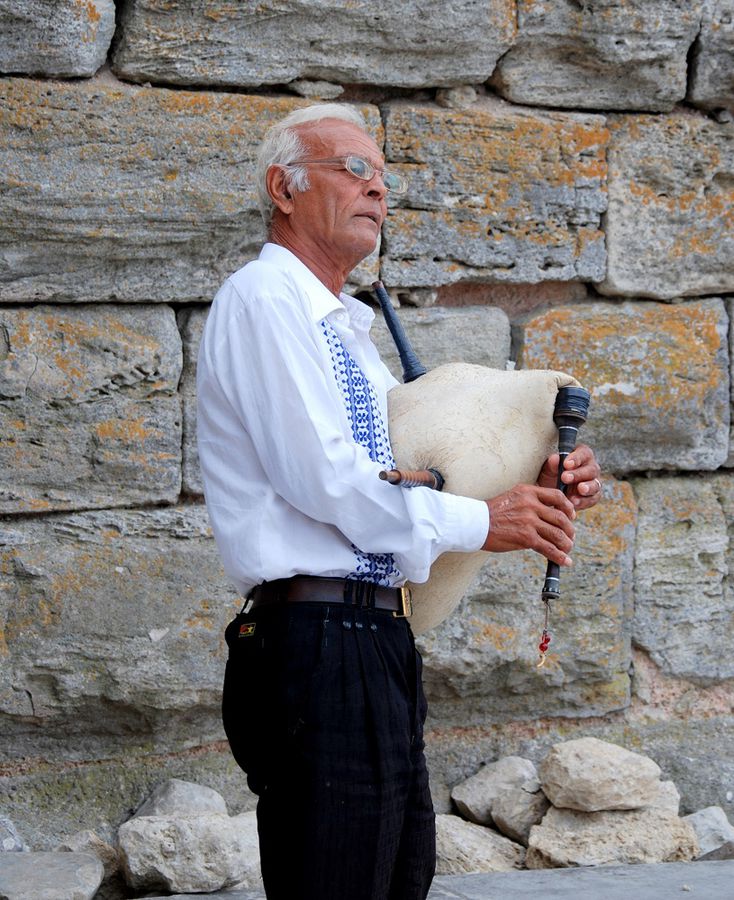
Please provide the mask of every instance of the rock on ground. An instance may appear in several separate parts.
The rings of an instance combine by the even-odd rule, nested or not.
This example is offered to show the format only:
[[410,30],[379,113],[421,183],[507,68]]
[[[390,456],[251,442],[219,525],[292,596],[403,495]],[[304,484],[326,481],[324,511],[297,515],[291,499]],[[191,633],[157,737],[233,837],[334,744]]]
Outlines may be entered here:
[[680,794],[677,787],[673,781],[664,781],[659,783],[657,796],[649,803],[650,807],[667,810],[677,815],[679,813],[680,801]]
[[0,853],[0,896],[12,900],[77,900],[92,900],[102,882],[104,870],[102,862],[93,855],[84,853],[28,852],[24,853]]
[[558,867],[687,861],[694,859],[698,852],[698,846],[693,828],[686,822],[667,810],[655,809],[620,810],[589,813],[551,807],[540,825],[533,826],[530,833],[526,864],[531,869]]
[[173,892],[212,892],[241,883],[259,862],[256,822],[254,813],[246,813],[231,818],[225,814],[208,813],[197,816],[185,817],[137,816],[120,826],[118,837],[126,879],[130,887],[136,890],[164,889]]
[[221,794],[209,787],[175,778],[172,778],[157,786],[151,795],[139,808],[135,813],[135,817],[146,816],[195,816],[208,813],[227,814],[226,802]]
[[83,830],[67,837],[54,849],[59,852],[86,853],[96,857],[103,863],[105,880],[110,879],[120,871],[120,856],[117,849],[90,830]]
[[529,760],[518,757],[509,756],[485,765],[472,777],[454,787],[451,792],[452,799],[463,816],[476,824],[487,825],[492,822],[492,806],[497,797],[506,790],[530,782],[537,787],[537,774],[534,764]]
[[696,835],[699,846],[699,853],[697,858],[732,858],[725,856],[710,857],[710,855],[720,850],[723,846],[734,843],[734,827],[729,821],[726,814],[722,808],[717,806],[710,806],[684,817],[685,821],[691,825]]
[[522,866],[524,852],[523,848],[488,828],[466,821],[456,816],[441,814],[436,817],[437,859],[436,874],[447,875],[474,872],[490,872],[509,871]]
[[[492,805],[491,812],[492,820],[499,831],[511,839],[527,846],[531,827],[541,822],[550,805],[548,799],[539,787],[538,782],[511,788],[499,794]],[[531,789],[537,784],[536,790]]]
[[0,852],[21,852],[28,851],[28,847],[23,840],[12,820],[5,816],[0,816]]
[[539,767],[539,777],[543,791],[554,806],[586,811],[637,809],[648,805],[658,797],[660,769],[655,762],[647,757],[593,737],[586,737],[554,745]]

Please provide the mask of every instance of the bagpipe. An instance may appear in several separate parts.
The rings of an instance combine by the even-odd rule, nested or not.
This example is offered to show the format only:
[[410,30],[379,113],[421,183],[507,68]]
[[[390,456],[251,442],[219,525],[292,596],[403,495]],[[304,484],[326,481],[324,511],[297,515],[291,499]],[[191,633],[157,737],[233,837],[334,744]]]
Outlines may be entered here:
[[[424,486],[482,500],[493,498],[520,483],[535,483],[545,460],[556,450],[560,455],[558,487],[565,492],[566,486],[560,479],[564,459],[574,448],[579,429],[587,417],[590,395],[571,375],[551,370],[501,370],[472,364],[452,363],[427,371],[417,359],[382,282],[372,284],[385,319],[397,347],[403,370],[403,383],[388,391],[389,434],[397,469],[379,474],[383,479],[405,487]],[[416,634],[437,626],[454,611],[488,558],[482,550],[474,553],[446,552],[433,563],[427,583],[409,585],[413,599],[411,626]],[[541,597],[546,608],[546,622],[539,647],[542,666],[550,637],[546,628],[549,604],[559,596],[559,566],[549,561]]]

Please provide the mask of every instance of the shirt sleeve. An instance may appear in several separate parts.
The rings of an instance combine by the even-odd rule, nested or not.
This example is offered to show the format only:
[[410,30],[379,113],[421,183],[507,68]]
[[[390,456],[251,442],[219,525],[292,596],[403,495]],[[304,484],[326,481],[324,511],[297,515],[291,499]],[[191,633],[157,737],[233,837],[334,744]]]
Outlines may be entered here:
[[488,507],[483,501],[422,489],[400,490],[379,479],[380,464],[372,461],[366,449],[349,440],[345,410],[332,372],[325,365],[323,344],[294,286],[283,280],[272,293],[241,296],[231,281],[223,286],[221,301],[229,311],[215,334],[210,365],[230,407],[248,433],[271,486],[286,501],[308,517],[333,526],[365,553],[392,553],[401,571],[413,582],[426,581],[434,558],[446,551],[474,551],[482,548],[489,525]]

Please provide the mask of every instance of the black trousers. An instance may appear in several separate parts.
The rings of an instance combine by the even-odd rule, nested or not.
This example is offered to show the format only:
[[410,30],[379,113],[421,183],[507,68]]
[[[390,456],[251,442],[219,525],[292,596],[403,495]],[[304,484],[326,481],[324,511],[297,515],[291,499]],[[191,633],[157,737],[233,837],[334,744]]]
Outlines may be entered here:
[[247,774],[249,787],[259,796],[257,811],[263,879],[268,900],[425,900],[435,870],[435,824],[423,747],[423,727],[427,708],[421,682],[421,662],[408,623],[387,612],[356,609],[342,605],[284,603],[241,614],[226,628],[229,651],[223,694],[223,722],[235,759]]

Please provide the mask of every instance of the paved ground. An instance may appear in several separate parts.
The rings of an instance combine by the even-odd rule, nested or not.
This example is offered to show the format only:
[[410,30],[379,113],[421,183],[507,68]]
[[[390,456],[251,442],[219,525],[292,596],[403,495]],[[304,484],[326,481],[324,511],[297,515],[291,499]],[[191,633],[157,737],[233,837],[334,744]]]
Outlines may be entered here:
[[[523,871],[508,873],[436,877],[428,900],[659,900],[689,900],[734,900],[734,860],[706,862]],[[208,897],[220,900],[265,900],[263,892],[231,891],[214,894],[170,895],[166,898],[147,898],[153,900],[200,900]]]

